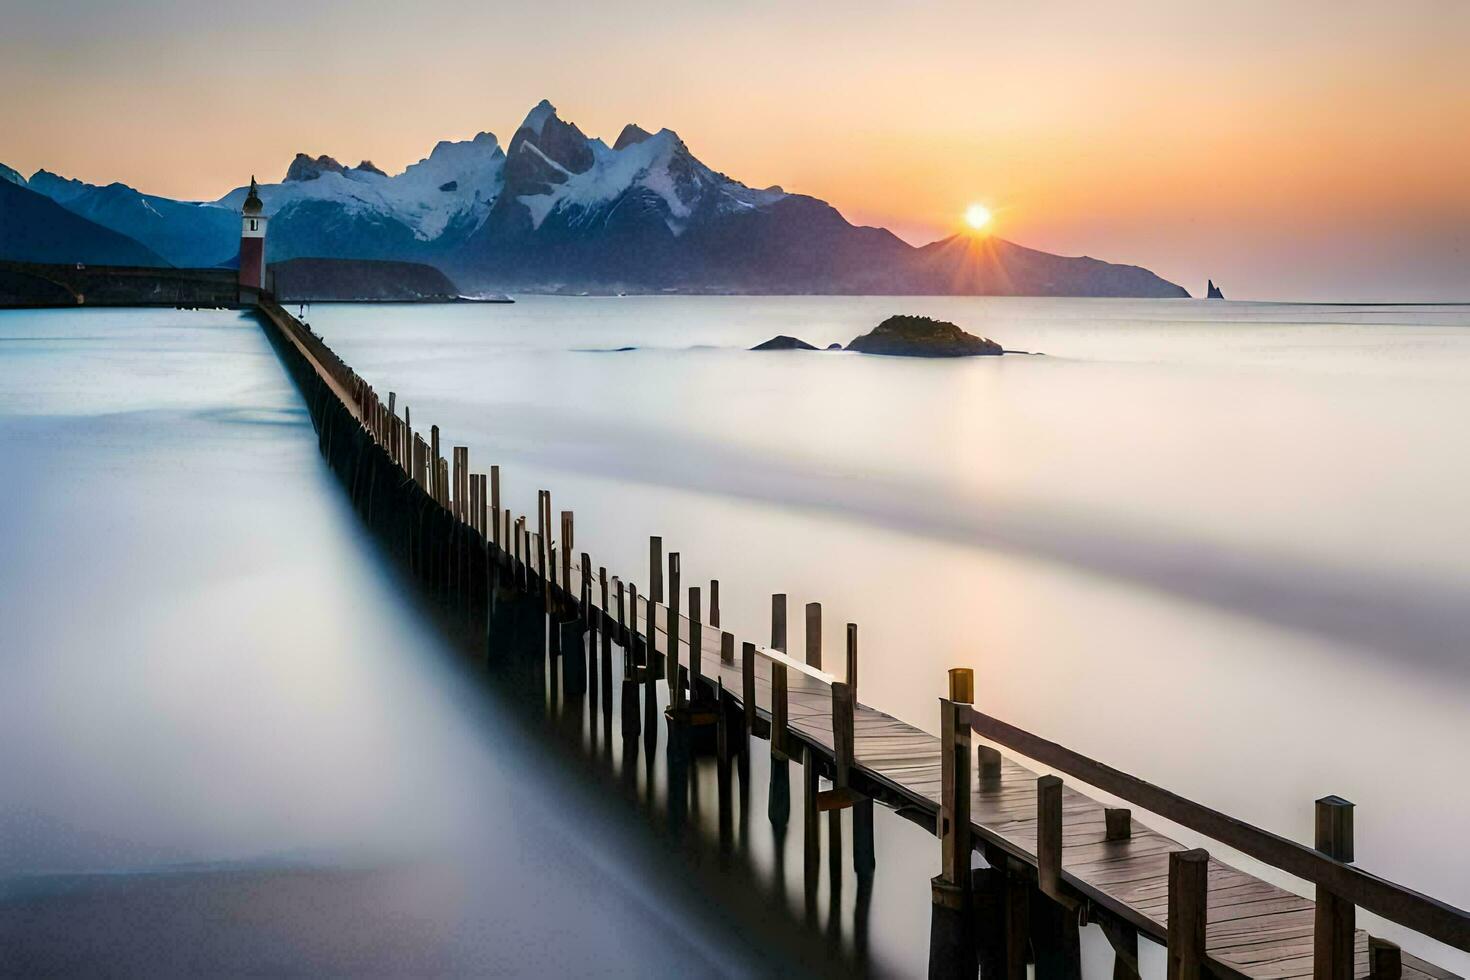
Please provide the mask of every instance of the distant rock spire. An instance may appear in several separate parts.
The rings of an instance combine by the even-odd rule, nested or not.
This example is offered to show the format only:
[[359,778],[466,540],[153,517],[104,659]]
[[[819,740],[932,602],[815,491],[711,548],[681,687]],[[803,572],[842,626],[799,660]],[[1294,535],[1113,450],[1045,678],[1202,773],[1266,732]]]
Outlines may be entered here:
[[1223,292],[1214,284],[1212,279],[1207,280],[1207,299],[1225,299]]

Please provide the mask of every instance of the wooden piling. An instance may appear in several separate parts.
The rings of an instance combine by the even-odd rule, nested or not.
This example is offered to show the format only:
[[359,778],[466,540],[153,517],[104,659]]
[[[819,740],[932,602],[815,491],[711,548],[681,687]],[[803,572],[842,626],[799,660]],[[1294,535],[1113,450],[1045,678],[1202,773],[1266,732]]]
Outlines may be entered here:
[[833,788],[847,788],[850,784],[850,775],[854,760],[854,706],[850,686],[844,682],[832,682],[831,688],[832,722],[834,737],[834,769]]
[[666,608],[666,637],[667,649],[665,668],[671,706],[682,704],[683,694],[680,673],[679,639],[680,633],[680,556],[678,552],[670,552],[668,556],[668,604]]
[[[1352,980],[1354,967],[1355,906],[1318,884],[1315,891],[1315,914],[1313,970],[1314,980]],[[1353,804],[1337,796],[1327,796],[1315,802],[1315,848],[1328,856],[1346,863],[1353,862]]]
[[689,679],[690,701],[699,701],[701,697],[702,665],[702,635],[701,610],[702,606],[701,589],[695,585],[688,588],[688,603],[690,623],[689,632],[690,661],[689,666]]
[[741,693],[747,732],[755,733],[757,717],[756,708],[755,644],[745,641],[742,645],[742,689]]
[[817,803],[819,788],[819,765],[817,754],[809,748],[804,752],[803,765],[803,840],[804,876],[809,894],[815,886],[815,878],[820,861],[819,813]]
[[498,547],[502,546],[501,529],[501,510],[500,471],[498,465],[491,465],[490,470],[490,497],[493,534],[493,543]]
[[970,761],[971,734],[968,704],[952,699],[941,699],[941,778],[942,782],[940,824],[942,851],[942,867],[941,878],[944,884],[963,889],[967,887],[969,875],[971,844],[970,803],[971,784]]
[[974,978],[977,967],[977,952],[972,917],[971,878],[970,761],[970,707],[952,699],[941,699],[941,805],[939,818],[942,858],[941,873],[931,880],[931,924],[929,974],[931,978]]
[[710,582],[710,602],[709,625],[715,629],[719,629],[721,625],[720,616],[720,600],[719,581],[713,578]]
[[818,669],[822,668],[822,608],[820,602],[809,602],[805,608],[805,637],[806,659],[807,664]]
[[573,511],[565,510],[561,512],[561,539],[560,544],[561,566],[561,586],[564,591],[571,594],[571,558],[574,547],[573,528],[574,524]]
[[775,758],[783,760],[789,758],[787,725],[788,721],[788,702],[787,669],[783,663],[771,662],[772,705],[771,710],[771,755]]
[[656,684],[658,659],[656,651],[656,604],[650,600],[645,603],[646,607],[645,624],[645,731],[656,732],[657,701]]
[[1037,778],[1037,873],[1039,890],[1048,897],[1054,899],[1061,899],[1062,847],[1063,828],[1062,801],[1062,780],[1054,775],[1045,775]]
[[722,664],[728,666],[733,666],[734,662],[734,654],[735,638],[733,634],[727,631],[722,631],[721,636],[720,659]]
[[1205,973],[1209,854],[1202,849],[1171,852],[1169,856],[1167,942],[1167,980],[1202,980]]

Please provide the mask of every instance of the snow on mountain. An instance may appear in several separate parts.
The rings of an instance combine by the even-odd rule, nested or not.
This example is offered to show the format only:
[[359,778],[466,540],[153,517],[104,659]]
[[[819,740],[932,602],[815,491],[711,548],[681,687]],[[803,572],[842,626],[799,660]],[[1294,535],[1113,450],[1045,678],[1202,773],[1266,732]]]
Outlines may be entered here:
[[[277,214],[298,203],[317,202],[340,205],[347,214],[393,219],[408,227],[418,241],[431,242],[453,229],[464,235],[480,226],[500,193],[505,157],[494,135],[484,131],[469,141],[439,142],[428,157],[390,178],[368,161],[349,169],[327,156],[313,158],[299,153],[282,184],[260,184],[259,192],[268,214]],[[237,211],[248,190],[241,186],[215,203]]]
[[[754,189],[710,169],[695,158],[677,134],[667,128],[651,135],[634,124],[627,125],[611,149],[601,139],[587,138],[573,125],[562,122],[549,102],[543,101],[534,108],[517,132],[510,151],[514,167],[524,155],[533,154],[537,180],[509,190],[530,213],[532,230],[539,230],[550,214],[561,212],[571,226],[596,221],[631,192],[645,192],[662,202],[667,227],[676,237],[684,232],[695,213],[708,210],[717,213],[768,206],[787,196],[780,188]],[[566,143],[569,132],[578,135],[585,150],[569,163]]]

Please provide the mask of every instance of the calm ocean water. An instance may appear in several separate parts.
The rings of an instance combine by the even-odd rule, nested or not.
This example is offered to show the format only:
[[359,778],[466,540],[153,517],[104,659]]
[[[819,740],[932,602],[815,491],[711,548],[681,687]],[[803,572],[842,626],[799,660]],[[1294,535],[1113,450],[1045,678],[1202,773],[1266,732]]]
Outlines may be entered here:
[[475,690],[430,622],[408,600],[322,463],[308,417],[255,319],[242,314],[88,310],[0,313],[0,691],[0,975],[673,975],[750,972],[778,953],[718,922],[645,835],[548,762],[537,741]]
[[[372,383],[411,405],[416,424],[439,423],[447,445],[467,445],[477,469],[499,462],[510,506],[534,514],[534,490],[551,488],[555,508],[576,511],[578,546],[626,578],[647,579],[647,533],[681,552],[686,582],[720,578],[725,620],[746,636],[765,638],[771,592],[824,604],[828,662],[841,663],[841,622],[861,625],[862,699],[934,731],[946,667],[974,666],[981,709],[1279,833],[1310,842],[1314,798],[1334,792],[1356,802],[1359,865],[1461,905],[1470,905],[1470,851],[1459,841],[1470,785],[1461,775],[1470,732],[1470,460],[1460,449],[1470,395],[1470,306],[1340,306],[1153,301],[921,298],[524,298],[514,306],[388,307],[316,305],[307,318]],[[821,346],[849,340],[895,311],[939,316],[1036,356],[932,362],[827,352],[750,353],[745,348],[782,332]],[[1405,939],[1464,970],[1470,959]]]
[[[646,582],[648,533],[681,552],[686,583],[719,577],[726,625],[765,639],[771,591],[825,605],[828,662],[841,664],[842,622],[861,625],[862,699],[933,731],[946,667],[974,666],[981,709],[1267,828],[1309,842],[1313,798],[1334,792],[1356,802],[1359,865],[1461,905],[1470,905],[1470,853],[1457,839],[1470,796],[1462,771],[1470,704],[1469,464],[1458,446],[1470,399],[1470,308],[1004,299],[528,297],[513,306],[315,306],[306,317],[353,366],[483,468],[499,462],[509,505],[533,514],[536,488],[577,514],[577,546],[626,578]],[[233,314],[86,311],[0,314],[0,464],[10,495],[1,511],[0,618],[7,630],[0,707],[0,877],[6,898],[67,916],[30,893],[83,895],[58,875],[204,867],[213,871],[368,868],[373,875],[351,906],[376,927],[378,962],[418,963],[424,949],[441,949],[439,967],[474,969],[506,951],[463,923],[494,916],[526,951],[513,972],[748,966],[738,943],[686,919],[651,880],[631,841],[585,850],[546,816],[563,796],[506,746],[514,727],[458,695],[460,680],[326,476],[301,407],[254,322]],[[1039,356],[942,362],[744,349],[777,333],[844,343],[894,311],[937,315]],[[880,827],[876,943],[897,970],[922,965],[931,840]],[[299,913],[321,899],[279,888],[257,908],[301,961],[352,968],[344,924]],[[688,948],[636,941],[649,916],[682,924]],[[600,923],[585,943],[554,944],[556,917]],[[908,853],[919,868],[908,883],[880,873]],[[1405,942],[1464,973],[1467,957]],[[547,873],[541,857],[566,848],[567,868]]]

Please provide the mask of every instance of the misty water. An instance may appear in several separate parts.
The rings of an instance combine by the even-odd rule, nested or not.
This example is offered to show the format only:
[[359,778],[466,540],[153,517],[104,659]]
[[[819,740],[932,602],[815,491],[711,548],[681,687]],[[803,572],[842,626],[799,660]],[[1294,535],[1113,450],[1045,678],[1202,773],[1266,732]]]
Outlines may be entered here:
[[[1457,837],[1470,796],[1462,777],[1470,687],[1470,573],[1464,565],[1470,473],[1457,437],[1470,405],[1470,309],[995,299],[526,297],[513,306],[314,306],[306,318],[361,374],[469,452],[477,471],[498,462],[508,505],[533,514],[536,488],[576,515],[577,547],[628,580],[646,581],[648,533],[681,553],[685,583],[720,578],[724,624],[746,638],[766,638],[771,591],[825,605],[828,662],[841,664],[841,622],[861,624],[862,700],[933,731],[946,667],[974,666],[979,708],[1264,827],[1310,842],[1312,799],[1333,792],[1355,801],[1359,865],[1462,906],[1470,903],[1470,859]],[[763,955],[717,902],[691,898],[681,863],[660,859],[662,837],[595,792],[473,678],[361,529],[320,459],[303,408],[253,319],[233,313],[60,311],[0,313],[1,617],[6,681],[0,691],[0,946],[23,936],[42,963],[86,963],[120,947],[144,965],[162,936],[191,936],[166,955],[175,971],[247,962],[260,969],[667,972],[760,969]],[[937,842],[880,809],[877,876],[866,894],[850,879],[819,886],[817,926],[862,936],[877,972],[922,973]],[[750,353],[745,348],[779,333],[843,344],[893,311],[938,315],[1036,356],[932,362],[824,352]],[[799,826],[780,844],[752,817],[749,876],[801,913]],[[1465,959],[1383,926],[1378,931],[1463,972]],[[1084,938],[1090,973],[1111,963],[1093,927]],[[652,768],[644,779],[654,799],[668,789]]]
[[[533,515],[537,487],[576,515],[578,548],[627,578],[646,579],[648,533],[681,552],[685,582],[720,578],[726,628],[764,640],[772,591],[825,606],[828,663],[841,663],[842,622],[861,625],[861,700],[935,732],[946,667],[973,666],[980,709],[1273,831],[1310,843],[1314,799],[1333,792],[1355,802],[1358,865],[1461,906],[1470,905],[1470,853],[1460,839],[1470,798],[1462,757],[1470,741],[1470,461],[1459,448],[1470,403],[1470,306],[1345,306],[1152,301],[934,298],[523,298],[513,306],[381,307],[317,304],[307,318],[372,384],[411,405],[416,425],[440,424],[446,445],[467,445],[475,468],[500,463],[508,505]],[[821,346],[848,341],[895,311],[940,316],[1030,355],[934,362],[831,352],[749,352],[746,348],[781,333]],[[1462,972],[1470,959],[1387,925],[1373,929]],[[1303,885],[1242,859],[1241,864],[1298,890]]]

